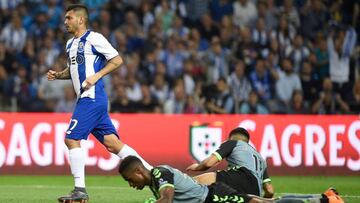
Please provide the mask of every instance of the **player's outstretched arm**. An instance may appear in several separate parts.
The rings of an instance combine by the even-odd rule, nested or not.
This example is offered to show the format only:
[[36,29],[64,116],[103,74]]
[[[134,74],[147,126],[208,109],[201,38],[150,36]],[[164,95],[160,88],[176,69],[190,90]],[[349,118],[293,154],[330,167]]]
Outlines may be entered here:
[[272,198],[274,195],[274,188],[271,182],[271,180],[268,174],[267,169],[267,167],[264,171],[263,176],[263,185],[264,197],[267,198]]
[[68,66],[67,68],[60,72],[52,71],[54,70],[49,70],[47,73],[47,79],[50,81],[54,80],[59,79],[63,80],[70,79],[70,70]]
[[264,195],[265,198],[273,198],[274,194],[274,189],[272,184],[270,183],[272,182],[266,182],[268,183],[263,183],[263,187]]
[[189,166],[186,170],[189,171],[204,171],[216,165],[220,162],[218,158],[213,154],[201,162],[200,163],[196,163]]
[[159,192],[160,194],[160,198],[154,203],[171,203],[173,202],[174,192],[174,188],[172,187],[166,187],[162,188]]
[[123,63],[123,59],[118,55],[108,61],[107,63],[100,71],[93,75],[87,78],[86,79],[83,83],[82,85],[83,89],[87,90],[88,89],[96,83],[99,79],[115,70],[116,69]]

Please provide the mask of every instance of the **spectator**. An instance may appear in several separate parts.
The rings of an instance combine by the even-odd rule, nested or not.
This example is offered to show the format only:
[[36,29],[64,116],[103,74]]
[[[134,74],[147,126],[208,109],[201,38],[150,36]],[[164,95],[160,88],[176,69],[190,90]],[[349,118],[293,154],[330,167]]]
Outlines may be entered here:
[[111,103],[111,112],[120,113],[132,113],[136,112],[136,103],[128,99],[127,92],[126,94],[126,89],[123,85],[119,85],[115,88],[116,94],[115,98]]
[[293,44],[287,47],[285,51],[285,56],[289,58],[293,61],[294,65],[294,70],[296,73],[300,73],[301,63],[309,56],[310,52],[306,45],[304,44],[302,36],[299,34],[297,34],[294,39],[294,40]]
[[250,73],[250,80],[252,85],[252,89],[258,94],[261,101],[266,102],[273,98],[273,82],[275,78],[274,77],[265,66],[264,60],[262,59],[258,59],[255,66],[255,70]]
[[295,28],[299,28],[300,26],[300,20],[298,11],[296,9],[293,4],[293,0],[284,0],[284,5],[278,10],[286,16],[290,24],[294,26]]
[[56,46],[55,40],[52,38],[48,36],[44,38],[44,46],[42,50],[43,50],[45,55],[44,57],[45,63],[47,67],[51,67],[55,64],[54,63],[60,54],[60,50]]
[[142,1],[141,6],[141,14],[140,14],[142,17],[143,32],[147,35],[150,27],[155,21],[155,17],[152,11],[152,4],[148,1]]
[[257,9],[253,2],[248,0],[235,0],[233,4],[233,20],[235,25],[240,27],[249,26],[250,22],[256,18],[257,16]]
[[301,86],[303,90],[304,95],[303,93],[304,100],[307,104],[311,104],[316,100],[318,95],[317,95],[320,88],[318,82],[319,84],[318,80],[316,80],[314,76],[312,64],[307,61],[306,60],[303,64],[302,69],[300,76],[301,82]]
[[194,50],[199,51],[204,51],[208,49],[209,47],[209,42],[200,35],[200,31],[196,28],[192,28],[190,34],[190,39],[194,46]]
[[294,28],[290,26],[285,16],[282,15],[279,19],[279,23],[277,29],[272,31],[271,33],[271,37],[272,39],[276,39],[279,43],[280,45],[280,50],[284,53],[285,48],[291,46],[291,43],[295,36],[296,32]]
[[206,102],[206,108],[208,112],[208,113],[223,114],[229,114],[234,113],[234,101],[230,93],[230,91],[226,81],[226,79],[221,77],[217,82],[216,84],[217,92],[216,96],[210,100]]
[[233,24],[232,22],[232,18],[229,16],[223,16],[223,17],[220,24],[220,40],[221,44],[225,49],[230,50],[232,49],[234,39],[236,39],[238,33],[236,28]]
[[5,46],[9,52],[15,54],[16,52],[20,52],[24,48],[26,40],[27,34],[26,30],[22,27],[22,21],[19,15],[18,15],[14,13],[11,18],[11,22],[7,24],[6,24],[1,33],[0,37],[0,41],[4,41]]
[[335,89],[345,92],[347,91],[341,88],[349,82],[350,66],[350,57],[354,48],[356,41],[356,33],[353,28],[349,28],[346,32],[344,39],[339,34],[333,42],[333,32],[328,36],[327,43],[330,60],[330,75],[331,81],[335,83]]
[[172,25],[168,30],[167,33],[167,37],[169,37],[173,35],[175,35],[180,38],[183,39],[188,39],[188,36],[190,32],[189,28],[184,25],[183,22],[182,18],[179,16],[175,16]]
[[348,102],[349,100],[349,105],[352,113],[357,114],[360,112],[360,79],[359,79],[354,83],[351,94],[347,100]]
[[211,0],[209,4],[211,15],[212,19],[216,22],[219,23],[223,17],[223,16],[230,15],[230,17],[233,13],[233,7],[230,0]]
[[141,60],[140,74],[144,81],[145,81],[149,84],[153,82],[154,80],[156,69],[156,56],[154,52],[147,52],[145,55],[145,59],[143,60]]
[[5,70],[7,74],[12,74],[16,73],[16,70],[13,65],[16,60],[15,59],[14,55],[7,51],[6,47],[4,43],[0,41],[0,64],[3,65]]
[[258,94],[254,91],[251,91],[249,94],[249,100],[245,102],[242,103],[240,107],[240,113],[243,114],[268,114],[269,112],[266,107],[259,102]]
[[327,78],[323,80],[323,89],[321,93],[320,91],[319,98],[314,104],[312,107],[312,112],[318,114],[332,114],[349,113],[350,110],[348,104],[342,99],[340,94],[336,92],[333,91],[333,86],[331,80]]
[[293,71],[293,66],[290,59],[283,59],[282,64],[282,70],[279,70],[279,78],[276,82],[276,91],[277,99],[278,97],[280,103],[278,104],[281,106],[288,106],[292,97],[292,96],[296,90],[300,91],[302,90],[299,76]]
[[32,23],[28,31],[31,38],[32,37],[34,39],[42,39],[46,33],[46,31],[48,28],[48,16],[46,12],[42,11],[38,11],[35,15],[35,22]]
[[[257,8],[258,14],[258,18],[261,18],[265,20],[265,27],[267,32],[269,32],[276,28],[277,24],[276,12],[275,9],[271,9],[270,6],[269,6],[272,0],[267,0],[269,1],[258,1]],[[251,23],[251,26],[255,28],[256,22],[255,18]]]
[[40,6],[39,10],[46,12],[48,15],[49,16],[48,23],[49,28],[54,29],[58,28],[60,26],[61,22],[62,15],[63,9],[59,6],[57,4],[57,0],[48,0],[45,2],[47,3]]
[[243,27],[240,31],[240,40],[236,41],[235,44],[235,48],[234,53],[235,57],[243,61],[247,67],[252,67],[255,63],[257,57],[258,59],[258,54],[259,50],[257,49],[256,44],[252,41],[251,32],[249,28],[250,27]]
[[126,29],[126,47],[127,53],[132,54],[130,53],[139,52],[143,49],[144,44],[144,40],[139,36],[138,35],[136,31],[136,27],[133,25],[128,25]]
[[137,112],[148,113],[160,113],[161,111],[161,109],[158,102],[155,97],[154,98],[150,92],[149,87],[146,85],[141,85],[141,87],[142,99],[138,102],[136,104],[136,110]]
[[265,20],[262,18],[258,18],[255,29],[253,29],[252,35],[252,39],[255,44],[262,49],[266,47],[268,47],[267,46],[269,42],[269,36],[266,30],[265,25]]
[[173,22],[175,15],[174,11],[170,9],[170,8],[169,4],[167,0],[163,0],[159,1],[161,2],[155,9],[155,13],[156,19],[160,21],[162,26],[162,30],[166,33],[167,33],[170,27]]
[[323,31],[325,26],[327,23],[326,22],[329,18],[329,14],[321,0],[311,0],[313,1],[309,1],[311,5],[307,5],[303,8],[301,18],[301,24],[302,26],[300,28],[305,39],[307,39],[314,40],[317,32],[322,31]]
[[177,43],[176,38],[172,37],[168,39],[167,44],[167,48],[159,53],[158,58],[161,61],[166,65],[166,71],[168,76],[173,80],[178,77],[183,73],[183,61],[185,58],[177,48]]
[[[70,85],[71,87],[71,81],[69,80],[59,80],[51,81],[47,80],[46,74],[42,74],[42,76],[39,80],[39,82],[37,90],[37,95],[38,99],[42,101],[42,104],[46,107],[46,111],[50,111],[50,112],[54,111],[56,106],[56,102],[60,100],[64,97],[70,95],[64,95],[64,93],[67,93],[66,87]],[[53,68],[53,70],[57,71],[61,71],[63,67],[58,64],[56,64]],[[67,97],[66,100],[67,102]]]
[[315,49],[316,62],[315,71],[319,77],[320,81],[321,80],[330,76],[329,73],[329,53],[327,49],[327,44],[325,39],[320,39],[318,43],[318,45]]
[[189,24],[192,26],[194,26],[198,24],[200,19],[203,15],[209,11],[209,5],[208,5],[210,0],[185,0],[186,2],[185,6],[186,8],[186,15],[185,15],[188,21],[188,25]]
[[154,83],[150,86],[150,90],[151,94],[155,96],[156,100],[161,104],[165,104],[164,103],[169,97],[170,92],[169,87],[165,79],[164,75],[160,74],[156,74],[154,81]]
[[228,83],[230,87],[232,95],[235,101],[235,111],[238,112],[237,107],[243,102],[247,101],[248,99],[249,94],[252,89],[251,84],[247,78],[245,74],[245,65],[242,61],[238,61],[235,65],[235,69],[234,70],[228,78]]
[[199,31],[201,35],[201,37],[205,39],[209,42],[211,42],[211,41],[214,37],[218,37],[220,35],[220,31],[211,18],[212,17],[208,14],[204,14],[201,18],[201,21],[199,27]]
[[4,97],[3,92],[4,94],[4,87],[7,76],[7,74],[5,68],[1,63],[0,66],[0,101],[1,99],[0,103],[4,102],[2,101],[6,99],[2,98]]
[[73,85],[67,85],[63,87],[63,95],[60,100],[58,100],[55,108],[55,112],[71,112],[74,110],[76,102],[76,95],[72,86]]
[[211,48],[205,55],[203,60],[205,64],[204,66],[207,67],[207,83],[210,84],[215,83],[221,77],[225,77],[228,75],[229,71],[229,67],[230,55],[228,51],[223,49],[220,43],[220,42],[219,38],[215,37],[212,40],[211,44]]
[[279,66],[280,62],[280,58],[282,57],[280,47],[278,41],[275,39],[271,39],[270,44],[268,48],[263,49],[261,53],[262,57],[267,59],[268,66],[272,67],[276,67]]
[[135,102],[137,102],[141,100],[142,98],[141,86],[135,75],[130,74],[132,75],[128,75],[127,80],[127,84],[126,91],[127,97],[130,101]]
[[190,59],[186,59],[184,63],[184,71],[183,78],[185,90],[186,95],[193,95],[195,90],[195,81],[192,75],[194,64],[192,60]]
[[205,100],[206,99],[202,97],[202,82],[199,80],[198,80],[195,87],[195,91],[193,95],[188,95],[187,98],[185,106],[185,112],[183,113],[193,113],[191,114],[198,113],[205,113],[204,104]]
[[16,75],[11,75],[7,80],[5,86],[5,90],[6,96],[16,98],[17,104],[19,108],[19,111],[27,112],[40,110],[42,109],[35,108],[33,107],[40,103],[36,102],[37,97],[36,90],[29,80],[26,76],[27,75],[26,70],[24,66],[18,66],[17,68]]
[[164,113],[169,114],[179,114],[184,113],[185,107],[186,98],[184,89],[183,85],[177,85],[174,87],[173,94],[174,96],[169,98],[165,103],[163,109]]
[[301,91],[297,90],[295,91],[294,91],[289,105],[288,106],[287,113],[290,114],[307,114],[309,113],[309,109],[306,103],[305,103],[303,99],[303,95]]

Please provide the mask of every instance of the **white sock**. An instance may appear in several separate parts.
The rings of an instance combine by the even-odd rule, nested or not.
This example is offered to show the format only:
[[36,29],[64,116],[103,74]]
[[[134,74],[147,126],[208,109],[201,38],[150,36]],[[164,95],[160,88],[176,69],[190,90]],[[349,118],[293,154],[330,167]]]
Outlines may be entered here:
[[72,174],[74,177],[75,187],[78,187],[85,188],[85,155],[83,150],[81,149],[83,148],[74,148],[69,150],[69,154],[70,166]]
[[142,162],[146,169],[151,170],[153,167],[142,158],[134,149],[125,144],[118,154],[117,154],[121,160],[127,157],[128,156],[132,155],[138,157]]

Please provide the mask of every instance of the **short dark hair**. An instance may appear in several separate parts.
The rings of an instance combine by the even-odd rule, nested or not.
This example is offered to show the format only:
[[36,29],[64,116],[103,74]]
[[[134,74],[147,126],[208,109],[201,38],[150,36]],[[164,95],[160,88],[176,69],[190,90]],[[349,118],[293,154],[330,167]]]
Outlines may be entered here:
[[89,13],[88,9],[85,5],[81,4],[71,4],[71,6],[70,4],[66,10],[66,12],[73,10],[74,11],[78,11],[82,10],[85,11],[86,15],[87,20],[88,19]]
[[248,132],[245,128],[239,127],[238,127],[234,129],[229,133],[229,138],[234,135],[239,135],[243,136],[247,138],[247,140],[250,140],[250,136]]
[[122,160],[119,166],[118,172],[120,173],[118,174],[123,174],[124,172],[129,170],[130,169],[134,168],[135,166],[142,165],[142,162],[138,157],[134,156],[127,156],[126,158]]

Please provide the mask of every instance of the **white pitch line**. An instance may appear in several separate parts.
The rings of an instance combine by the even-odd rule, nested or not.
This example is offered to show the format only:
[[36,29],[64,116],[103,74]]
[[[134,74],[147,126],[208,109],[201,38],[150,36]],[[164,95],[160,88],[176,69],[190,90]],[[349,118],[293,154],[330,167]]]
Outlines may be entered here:
[[[43,188],[62,189],[71,188],[70,186],[54,185],[51,186],[47,185],[5,185],[0,185],[0,188],[36,188],[40,189]],[[120,190],[118,189],[125,190],[136,190],[134,189],[129,187],[117,186],[88,186],[88,188],[93,189],[113,189]],[[275,194],[284,195],[319,195],[317,194],[299,193],[277,193]],[[351,195],[341,194],[341,197],[349,198],[353,198],[360,199],[360,195]]]
[[[320,194],[316,194],[300,193],[275,193],[278,194],[281,196],[282,195],[318,195]],[[358,195],[352,195],[340,194],[341,197],[352,198],[359,198],[360,200],[360,196]]]
[[[40,188],[38,189],[45,188],[59,189],[66,188],[71,188],[71,186],[53,185],[0,185],[0,188]],[[131,189],[136,190],[134,189],[129,187],[125,187],[119,186],[120,187],[114,186],[88,186],[88,188],[95,189],[129,189],[129,190]]]

